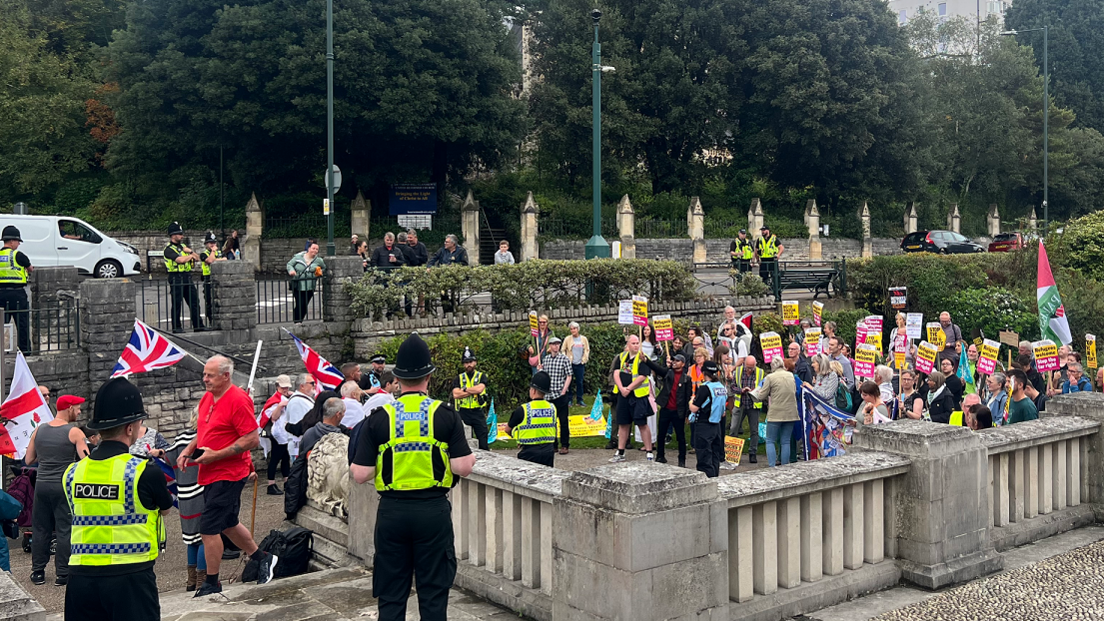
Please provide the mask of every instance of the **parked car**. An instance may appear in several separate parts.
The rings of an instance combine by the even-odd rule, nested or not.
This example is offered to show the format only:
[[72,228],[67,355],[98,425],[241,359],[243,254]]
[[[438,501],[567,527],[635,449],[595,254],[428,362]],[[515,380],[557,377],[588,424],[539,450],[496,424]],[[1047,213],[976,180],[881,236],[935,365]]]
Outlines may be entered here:
[[141,273],[141,263],[137,249],[130,245],[110,238],[79,218],[60,216],[15,215],[3,214],[0,218],[0,227],[14,225],[19,229],[23,242],[19,249],[30,258],[33,265],[42,267],[75,266],[81,274],[89,274],[99,278],[113,278]]
[[902,250],[907,253],[916,252],[929,252],[943,254],[955,254],[984,252],[985,248],[973,242],[961,234],[945,230],[933,230],[931,231],[919,231],[905,236],[901,244]]
[[1012,232],[1010,233],[1002,233],[995,236],[993,240],[988,246],[988,252],[1010,252],[1024,248],[1027,242],[1026,236],[1018,232]]

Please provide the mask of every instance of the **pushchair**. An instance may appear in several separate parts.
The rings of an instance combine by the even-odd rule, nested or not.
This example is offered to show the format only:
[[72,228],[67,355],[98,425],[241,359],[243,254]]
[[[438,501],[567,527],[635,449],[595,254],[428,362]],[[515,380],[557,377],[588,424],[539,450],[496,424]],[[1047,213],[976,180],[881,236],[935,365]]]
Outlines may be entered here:
[[[21,545],[24,553],[30,554],[32,550],[32,544],[33,534],[32,523],[34,492],[37,476],[37,468],[28,466],[16,465],[10,465],[10,470],[15,476],[9,486],[8,493],[22,504],[22,510],[16,520],[16,524],[21,533]],[[56,539],[52,538],[50,544],[49,553],[52,557],[56,552]]]

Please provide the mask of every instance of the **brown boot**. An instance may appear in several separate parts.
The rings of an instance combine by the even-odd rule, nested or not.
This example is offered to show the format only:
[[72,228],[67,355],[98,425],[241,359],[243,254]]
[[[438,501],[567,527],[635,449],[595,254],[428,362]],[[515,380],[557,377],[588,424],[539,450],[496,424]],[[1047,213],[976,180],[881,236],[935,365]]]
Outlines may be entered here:
[[190,566],[190,564],[187,568],[187,574],[186,591],[191,592],[196,589],[197,581],[197,571],[196,566]]
[[207,573],[205,569],[201,570],[196,570],[196,583],[197,587],[203,585],[207,576]]

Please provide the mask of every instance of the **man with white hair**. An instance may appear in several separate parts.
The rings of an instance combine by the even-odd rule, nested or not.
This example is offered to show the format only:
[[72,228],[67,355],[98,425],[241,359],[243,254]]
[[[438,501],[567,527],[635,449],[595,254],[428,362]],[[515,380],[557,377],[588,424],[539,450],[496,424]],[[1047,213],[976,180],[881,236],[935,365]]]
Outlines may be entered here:
[[427,269],[436,266],[445,266],[458,265],[469,266],[467,251],[459,245],[457,236],[449,233],[446,237],[443,245],[433,257],[429,260]]
[[875,369],[875,381],[879,386],[881,401],[887,405],[895,402],[895,391],[892,385],[894,374],[892,368],[884,365],[878,365]]
[[396,242],[395,235],[388,231],[384,236],[384,245],[374,249],[369,262],[369,266],[378,269],[390,269],[402,267],[405,261],[403,251],[396,247],[395,242]]
[[300,439],[290,434],[286,429],[286,425],[300,422],[314,406],[314,400],[316,381],[309,373],[302,373],[297,376],[296,383],[296,392],[291,395],[284,409],[284,415],[282,419],[273,425],[273,436],[277,441],[287,445],[289,454],[292,461],[296,459],[299,453],[299,448]]
[[[349,412],[344,400],[332,397],[323,402],[322,420],[304,433],[300,445],[302,455],[308,454],[322,436],[332,433],[341,433],[340,427],[343,423],[343,417]],[[357,404],[355,409],[360,410],[361,405]]]
[[361,390],[355,381],[349,380],[340,385],[340,394],[345,405],[344,416],[339,423],[346,428],[351,429],[365,417],[360,400],[362,394]]

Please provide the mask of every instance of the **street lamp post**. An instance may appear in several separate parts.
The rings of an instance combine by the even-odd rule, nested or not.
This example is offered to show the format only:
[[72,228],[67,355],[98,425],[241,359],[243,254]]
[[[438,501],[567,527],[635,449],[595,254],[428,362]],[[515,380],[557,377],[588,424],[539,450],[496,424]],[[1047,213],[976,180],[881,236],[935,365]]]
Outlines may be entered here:
[[600,10],[594,9],[591,13],[594,29],[594,39],[592,49],[592,87],[593,139],[592,143],[593,157],[592,185],[593,211],[592,235],[585,247],[585,259],[607,258],[611,256],[610,246],[602,236],[601,229],[601,72],[613,69],[604,67],[600,63],[600,45],[598,37],[599,20],[602,14]]
[[328,164],[326,172],[326,180],[329,211],[327,218],[327,230],[328,234],[327,249],[327,256],[336,256],[336,249],[334,238],[334,213],[335,209],[334,196],[334,152],[333,93],[333,73],[334,63],[333,40],[333,0],[327,0],[326,9],[327,48],[326,53],[327,81],[327,150]]
[[1049,162],[1048,137],[1049,123],[1049,72],[1048,59],[1049,37],[1049,25],[1044,25],[1043,27],[1031,29],[1006,31],[999,34],[1003,36],[1014,36],[1018,34],[1042,31],[1044,40],[1043,53],[1044,92],[1043,109],[1044,114],[1043,123],[1043,197],[1044,237],[1049,231],[1048,184]]

